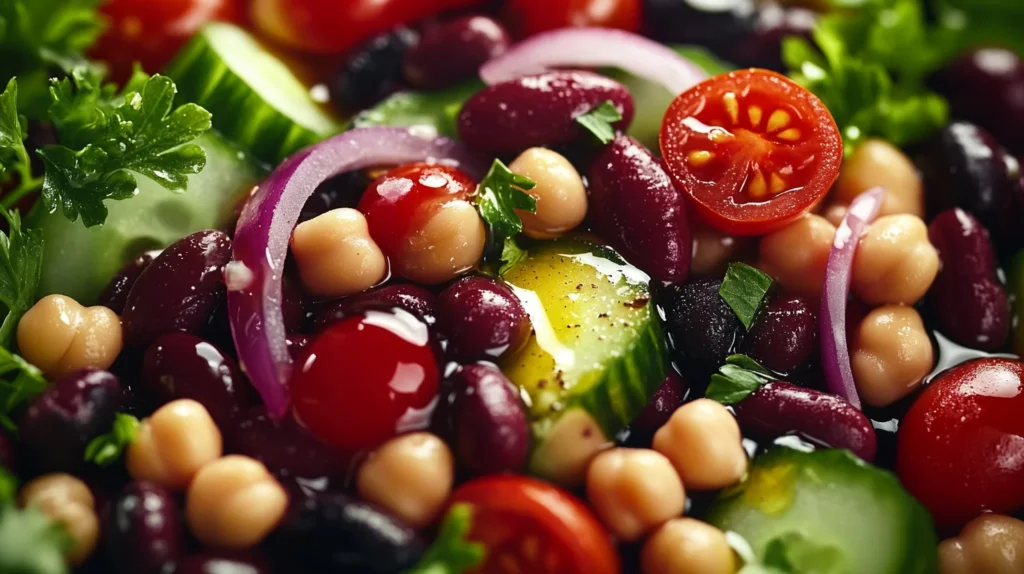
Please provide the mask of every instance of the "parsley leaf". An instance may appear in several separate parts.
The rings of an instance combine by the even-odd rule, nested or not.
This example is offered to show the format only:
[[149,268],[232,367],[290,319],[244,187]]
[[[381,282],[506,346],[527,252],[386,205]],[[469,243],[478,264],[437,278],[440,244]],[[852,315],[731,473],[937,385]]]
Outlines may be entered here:
[[587,130],[602,144],[609,144],[615,137],[615,130],[612,124],[622,120],[622,115],[610,100],[606,100],[601,103],[589,111],[575,118],[575,121],[581,125]]
[[47,388],[47,383],[39,369],[29,363],[19,356],[8,351],[6,347],[0,346],[0,425],[10,431],[15,431],[16,427],[12,417],[18,413]]
[[734,312],[746,329],[750,328],[758,313],[773,282],[770,276],[755,268],[743,263],[730,263],[719,291],[720,295]]
[[86,462],[92,462],[100,466],[108,466],[120,458],[123,452],[134,439],[136,431],[140,423],[136,417],[117,412],[111,432],[96,437],[87,445],[84,456]]
[[64,552],[72,546],[73,542],[63,525],[52,520],[35,507],[19,509],[13,504],[0,505],[0,572],[26,574],[67,574],[69,570],[65,562]]
[[0,208],[0,215],[8,222],[9,230],[7,234],[0,232],[0,302],[7,308],[7,313],[0,327],[0,347],[9,348],[12,336],[21,317],[35,302],[35,294],[40,278],[43,253],[43,241],[40,231],[31,229],[23,231],[19,214],[15,211],[10,211]]
[[525,192],[533,188],[536,184],[527,177],[513,173],[500,159],[495,159],[488,173],[478,187],[475,200],[478,211],[490,230],[492,245],[501,246],[502,273],[509,269],[511,260],[520,260],[524,255],[518,245],[510,245],[507,239],[512,239],[522,231],[522,222],[516,210],[536,212],[536,199]]
[[746,355],[737,354],[727,357],[726,364],[719,368],[719,373],[712,375],[706,391],[706,397],[725,405],[730,405],[738,403],[765,384],[780,378]]
[[438,535],[434,542],[426,551],[419,562],[408,574],[459,574],[480,564],[485,557],[485,549],[482,544],[468,541],[466,537],[471,527],[472,506],[462,503],[452,506],[442,524]]
[[502,263],[498,271],[498,275],[502,276],[515,266],[527,258],[528,252],[519,245],[515,238],[511,237],[506,237],[502,248],[501,257]]

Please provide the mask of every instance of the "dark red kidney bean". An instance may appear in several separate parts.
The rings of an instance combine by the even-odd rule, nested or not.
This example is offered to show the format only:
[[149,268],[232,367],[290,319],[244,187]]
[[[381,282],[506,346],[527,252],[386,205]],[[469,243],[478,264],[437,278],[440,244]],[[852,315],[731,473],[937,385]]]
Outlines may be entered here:
[[122,318],[125,346],[140,347],[148,345],[161,335],[178,331],[196,333],[206,325],[225,293],[222,277],[222,268],[231,258],[231,240],[221,231],[208,230],[195,233],[180,240],[161,253],[142,273],[130,291]]
[[396,306],[406,310],[423,320],[429,325],[434,323],[435,295],[425,288],[412,284],[395,284],[378,288],[325,304],[315,313],[313,321],[314,330],[318,331],[329,325],[348,317],[359,310],[365,305],[378,303]]
[[806,365],[818,348],[818,314],[814,306],[807,300],[799,296],[783,295],[771,299],[746,334],[743,348],[746,354],[774,372],[781,374],[795,373]]
[[175,567],[172,574],[272,574],[271,567],[264,558],[254,552],[221,550],[203,550],[205,551],[180,558]]
[[297,361],[303,353],[305,349],[313,339],[313,337],[309,335],[298,333],[292,333],[287,336],[288,351],[293,360]]
[[867,462],[873,461],[877,451],[877,441],[872,423],[863,413],[841,397],[775,380],[766,384],[733,407],[744,434],[757,441],[770,441],[787,434],[795,432],[820,444],[849,450]]
[[657,293],[659,305],[664,309],[670,347],[681,365],[707,372],[715,370],[724,363],[726,358],[740,348],[743,341],[744,329],[736,315],[718,293],[723,281],[712,279],[701,279],[681,285],[673,285]]
[[639,142],[628,136],[618,136],[591,164],[588,180],[590,185],[590,208],[588,213],[597,233],[610,242],[628,260],[657,280],[669,283],[685,283],[690,266],[692,251],[692,239],[685,202],[681,193],[676,189],[657,158]]
[[17,473],[18,469],[16,463],[16,454],[13,440],[6,431],[0,429],[0,466],[13,473]]
[[633,99],[628,90],[618,82],[594,73],[579,71],[557,71],[510,80],[484,88],[467,101],[459,114],[458,123],[459,136],[469,145],[482,151],[500,155],[513,153],[535,146],[553,146],[569,143],[584,132],[574,119],[606,101],[611,101],[624,118],[613,125],[619,129],[625,129],[631,122],[634,111]]
[[141,274],[155,258],[158,252],[146,252],[124,265],[106,287],[100,296],[98,303],[111,309],[119,315],[123,313],[127,299],[130,290]]
[[971,348],[989,351],[997,351],[1003,348],[1009,335],[1011,314],[1007,292],[998,277],[996,259],[988,231],[979,221],[963,210],[955,209],[940,213],[929,225],[929,239],[939,252],[940,270],[928,294],[928,303],[941,332],[957,343]]
[[487,16],[474,15],[460,18],[428,27],[424,30],[418,43],[406,52],[403,70],[406,81],[412,86],[425,89],[440,89],[476,77],[479,69],[485,62],[506,52],[511,42],[508,34],[498,22]]
[[687,386],[685,380],[678,374],[670,368],[667,376],[662,384],[649,400],[643,411],[630,424],[631,429],[640,433],[652,434],[667,422],[676,409],[683,404],[687,394]]
[[1024,64],[1014,51],[1003,48],[990,47],[967,51],[936,76],[936,86],[949,100],[952,116],[974,122],[992,132],[1002,144],[1017,152],[1024,151]]
[[475,276],[460,279],[441,292],[437,299],[437,326],[448,342],[447,352],[449,357],[460,362],[469,362],[477,360],[495,360],[505,354],[516,351],[524,345],[532,331],[529,318],[517,297],[507,286],[491,278]]
[[176,502],[171,493],[161,486],[145,481],[134,481],[125,486],[106,514],[103,526],[103,542],[110,560],[121,574],[160,574],[170,568],[184,551],[184,531]]
[[218,424],[222,425],[232,416],[255,403],[253,389],[241,374],[235,361],[215,346],[194,335],[183,333],[171,333],[162,336],[149,346],[144,356],[142,372],[148,391],[162,403],[183,398],[196,400],[204,406]]
[[22,418],[19,427],[19,437],[25,453],[40,471],[68,471],[82,465],[85,448],[92,439],[110,430],[116,413],[122,407],[123,393],[119,380],[109,372],[92,369],[85,369],[66,375],[55,382],[29,406]]
[[508,380],[499,368],[486,364],[473,364],[459,367],[449,380],[455,390],[455,399],[452,408],[452,425],[457,459],[462,467],[474,475],[521,471],[525,466],[529,455],[530,435],[527,418],[517,387]]

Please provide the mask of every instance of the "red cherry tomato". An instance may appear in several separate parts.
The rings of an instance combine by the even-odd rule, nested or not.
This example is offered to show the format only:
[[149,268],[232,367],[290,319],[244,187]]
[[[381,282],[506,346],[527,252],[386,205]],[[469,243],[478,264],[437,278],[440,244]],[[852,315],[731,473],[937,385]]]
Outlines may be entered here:
[[109,19],[109,26],[92,51],[92,56],[108,63],[114,80],[123,81],[129,76],[135,61],[141,62],[146,71],[152,73],[160,71],[173,57],[189,38],[207,22],[217,20],[241,23],[245,18],[244,0],[109,0],[100,5],[100,12]]
[[438,393],[439,371],[426,325],[404,310],[385,311],[369,310],[345,319],[328,327],[307,347],[303,356],[296,363],[296,371],[291,380],[295,416],[316,436],[350,454],[371,449],[401,432],[427,428],[431,409]]
[[468,8],[482,4],[483,0],[253,0],[251,13],[254,22],[260,30],[290,47],[311,53],[334,54],[346,51],[378,35],[389,31],[398,26],[415,22],[444,11]]
[[992,358],[962,364],[947,372],[925,389],[909,410],[898,431],[897,471],[905,487],[930,510],[937,525],[949,529],[958,528],[984,511],[1009,514],[1024,507],[1024,367],[1024,363],[1016,360]]
[[616,28],[638,33],[642,22],[642,0],[508,0],[501,15],[512,33],[520,38],[556,28],[579,26],[590,26]]
[[492,475],[470,481],[457,488],[450,499],[452,503],[471,503],[474,509],[469,539],[483,544],[487,550],[485,563],[470,572],[476,574],[502,574],[556,572],[560,574],[617,574],[621,572],[617,551],[609,535],[595,516],[582,502],[571,494],[546,482],[519,475]]
[[677,187],[689,195],[701,216],[716,229],[735,235],[761,235],[779,229],[808,211],[822,199],[838,176],[842,158],[842,137],[829,112],[818,98],[782,75],[767,70],[749,69],[721,75],[707,80],[678,96],[668,108],[660,131],[660,146],[667,170]]

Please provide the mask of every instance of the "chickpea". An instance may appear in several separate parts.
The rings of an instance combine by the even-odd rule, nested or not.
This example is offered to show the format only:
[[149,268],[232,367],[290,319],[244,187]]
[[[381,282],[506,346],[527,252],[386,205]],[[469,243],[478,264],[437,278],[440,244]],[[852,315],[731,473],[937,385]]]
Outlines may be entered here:
[[840,226],[848,211],[849,206],[841,204],[830,204],[821,214],[827,221],[837,228]]
[[600,452],[608,448],[613,444],[605,435],[600,426],[589,413],[579,408],[573,408],[566,411],[549,431],[545,441],[536,449],[532,457],[531,468],[539,475],[565,487],[576,487],[584,483],[590,462]]
[[921,219],[912,215],[890,215],[878,219],[869,226],[860,240],[854,259],[852,273],[852,290],[861,300],[872,305],[893,304],[898,303],[912,305],[924,296],[938,273],[939,263],[938,251],[929,243],[927,227]]
[[239,455],[228,455],[206,465],[197,473],[188,490],[186,500],[186,519],[192,532],[199,541],[208,546],[232,549],[245,549],[259,544],[283,517],[288,505],[288,495],[284,488],[276,481],[263,464],[251,458]]
[[454,482],[454,461],[452,453],[446,443],[436,436],[426,432],[418,432],[399,436],[389,441],[372,453],[359,469],[356,481],[357,491],[363,499],[373,502],[390,511],[413,527],[422,528],[430,525],[438,515],[450,493]]
[[523,224],[523,231],[527,236],[537,239],[551,239],[556,238],[578,226],[583,222],[587,212],[587,195],[582,179],[576,170],[566,158],[556,152],[544,148],[534,147],[523,152],[508,166],[512,172],[528,177],[535,182],[536,186],[527,192],[537,200],[536,214],[517,210]]
[[723,488],[739,481],[747,467],[747,456],[742,446],[739,426],[732,414],[718,402],[708,399],[700,399],[680,406],[673,414],[667,423],[656,432],[653,442],[653,448],[667,457],[676,469],[687,488],[702,490]]
[[776,278],[788,292],[813,297],[820,296],[824,282],[826,265],[836,231],[833,225],[820,216],[808,214],[782,229],[767,235],[762,240],[760,246],[760,260],[757,267]]
[[682,514],[685,506],[685,493],[683,484],[671,463],[664,455],[649,449],[614,448],[598,454],[591,463],[587,472],[586,485],[588,499],[609,530],[618,538],[628,542],[637,540],[665,522]]
[[957,537],[945,540],[939,546],[939,574],[1019,574],[1024,571],[1024,521],[998,514],[983,514],[966,524]]
[[361,292],[381,282],[387,274],[387,259],[369,234],[366,218],[359,211],[349,208],[333,209],[298,225],[292,235],[291,248],[296,260],[302,283],[311,294],[324,297],[341,297]]
[[133,440],[126,450],[126,467],[133,479],[151,481],[172,490],[184,490],[199,470],[222,455],[222,438],[219,430],[206,409],[199,403],[190,399],[179,399],[166,404],[141,423]]
[[19,350],[26,360],[37,366],[50,378],[57,378],[83,368],[107,369],[114,363],[122,348],[122,331],[119,316],[108,308],[102,306],[84,307],[72,298],[61,295],[50,295],[41,299],[23,316],[18,324],[17,335]]
[[91,555],[99,539],[100,529],[93,496],[89,488],[79,478],[63,473],[55,473],[42,476],[24,485],[20,493],[20,504],[25,507],[34,505],[47,516],[65,527],[72,541],[72,547],[65,552],[68,562],[73,565],[80,565]]
[[890,405],[914,391],[935,365],[932,345],[919,314],[914,308],[896,305],[889,305],[874,309],[864,318],[853,335],[851,349],[852,370],[859,395],[867,405],[878,407]]
[[737,568],[735,556],[722,531],[713,526],[692,518],[675,518],[662,525],[645,543],[641,552],[641,566],[644,574],[733,574]]
[[870,139],[860,144],[850,158],[845,161],[839,176],[833,196],[836,202],[843,205],[849,205],[856,196],[869,189],[880,186],[887,191],[880,210],[880,215],[906,214],[924,217],[923,187],[922,180],[913,162],[897,148],[884,140]]
[[734,237],[708,227],[698,226],[693,229],[693,248],[690,271],[691,277],[700,277],[721,276],[724,272],[728,263],[736,258],[736,255],[747,247],[746,238]]
[[475,207],[467,201],[455,200],[442,205],[410,241],[408,247],[401,253],[393,256],[391,262],[396,273],[416,282],[427,284],[440,284],[451,280],[475,266],[482,257],[486,241],[486,229]]

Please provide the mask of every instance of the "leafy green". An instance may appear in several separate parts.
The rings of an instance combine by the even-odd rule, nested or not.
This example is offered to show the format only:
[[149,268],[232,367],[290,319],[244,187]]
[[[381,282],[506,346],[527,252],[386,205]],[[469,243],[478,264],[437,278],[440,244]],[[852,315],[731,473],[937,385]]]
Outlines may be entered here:
[[485,556],[485,549],[482,544],[469,542],[466,538],[470,530],[473,510],[471,505],[460,503],[452,506],[442,524],[438,535],[434,542],[427,550],[417,565],[406,574],[459,574],[480,564]]
[[707,398],[713,399],[725,405],[731,405],[741,401],[766,383],[778,379],[773,373],[748,356],[740,354],[733,354],[726,359],[726,364],[719,368],[719,373],[712,374],[706,393]]
[[35,507],[19,509],[13,504],[0,505],[0,572],[7,574],[67,574],[69,570],[65,562],[64,553],[73,543],[64,526],[50,519]]
[[719,291],[720,295],[734,312],[746,329],[750,328],[764,302],[765,298],[773,283],[772,277],[759,270],[744,263],[730,263]]
[[100,466],[108,466],[120,458],[123,452],[134,439],[136,431],[140,423],[136,417],[127,414],[117,413],[110,432],[94,438],[87,446],[84,455],[86,462],[92,462]]
[[17,212],[0,208],[0,215],[7,221],[9,229],[7,234],[0,232],[0,301],[6,309],[6,315],[0,326],[0,347],[8,348],[20,317],[35,303],[35,292],[40,279],[43,250],[43,242],[40,232],[34,229],[22,230],[21,219]]
[[501,246],[502,273],[510,269],[512,264],[522,259],[525,255],[514,241],[510,244],[507,240],[512,239],[522,231],[522,222],[515,210],[536,212],[536,199],[525,192],[533,188],[536,184],[527,177],[513,173],[500,159],[495,159],[489,171],[479,186],[475,198],[477,208],[482,218],[489,227],[492,245]]
[[12,432],[17,429],[11,417],[21,410],[46,389],[47,383],[39,369],[29,363],[19,356],[10,352],[6,347],[0,345],[0,425]]
[[502,276],[522,261],[528,256],[528,252],[520,246],[514,237],[506,237],[504,241],[500,258],[502,263],[498,271],[498,275]]
[[13,473],[4,467],[0,465],[0,507],[6,504],[11,503],[15,500],[18,488],[18,479]]
[[615,138],[615,130],[612,124],[622,120],[622,115],[611,101],[605,100],[589,111],[575,118],[575,121],[581,125],[602,144],[608,144]]

